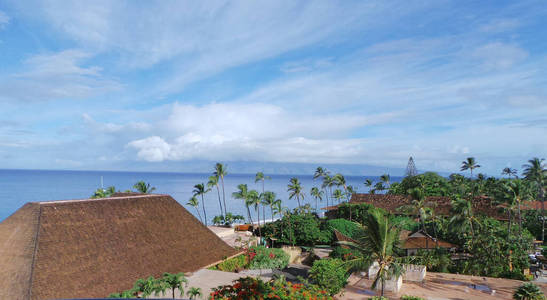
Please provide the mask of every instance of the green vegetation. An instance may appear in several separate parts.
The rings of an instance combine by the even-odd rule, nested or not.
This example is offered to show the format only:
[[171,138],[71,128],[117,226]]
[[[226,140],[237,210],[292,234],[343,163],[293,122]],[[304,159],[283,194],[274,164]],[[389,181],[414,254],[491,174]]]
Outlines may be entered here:
[[351,238],[352,237],[359,231],[360,227],[359,223],[348,221],[350,220],[342,219],[333,219],[331,220],[327,220],[326,223],[326,228],[327,230],[332,232],[332,235],[334,235],[334,230],[338,231],[344,235]]
[[140,193],[147,194],[151,193],[156,190],[156,188],[151,186],[150,183],[147,183],[143,181],[138,181],[133,187],[136,191]]
[[309,272],[309,278],[311,281],[322,289],[326,290],[329,294],[334,295],[340,292],[341,290],[347,283],[348,275],[341,259],[321,259],[314,262],[312,267]]
[[245,254],[240,255],[224,261],[208,269],[230,272],[233,272],[244,269],[282,269],[287,267],[289,262],[289,255],[279,248],[267,248],[263,246],[253,246],[246,250]]
[[402,295],[404,296],[401,296],[400,300],[425,300],[425,299],[420,297],[407,295]]
[[288,266],[289,262],[289,255],[282,250],[277,248],[267,248],[263,246],[254,246],[249,249],[246,254],[248,263],[247,266],[250,269],[282,269]]
[[267,282],[251,277],[237,279],[232,285],[220,286],[214,289],[210,296],[210,300],[225,300],[248,299],[281,300],[307,300],[311,299],[328,300],[333,298],[316,285],[305,283],[291,283],[282,278],[275,279]]
[[545,298],[544,294],[538,286],[532,283],[524,283],[524,284],[517,288],[514,293],[513,295],[513,299],[520,300],[544,300]]
[[234,215],[230,212],[226,212],[226,216],[220,215],[214,217],[212,221],[214,225],[221,226],[228,226],[232,225],[232,224],[240,221],[244,221],[244,217],[240,215]]
[[184,289],[187,285],[187,280],[184,273],[170,274],[172,273],[164,273],[163,276],[157,279],[151,276],[145,279],[138,279],[135,283],[132,289],[118,293],[113,293],[108,296],[108,298],[137,298],[139,295],[142,299],[152,295],[165,294],[166,290],[171,290],[172,298],[175,299],[175,289],[179,289],[180,296],[184,296]]

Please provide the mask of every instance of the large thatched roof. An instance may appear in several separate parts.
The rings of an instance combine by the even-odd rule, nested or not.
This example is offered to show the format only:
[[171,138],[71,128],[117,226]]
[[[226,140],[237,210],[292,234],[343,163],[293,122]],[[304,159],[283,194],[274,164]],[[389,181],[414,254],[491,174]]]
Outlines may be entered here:
[[203,225],[182,206],[168,195],[132,195],[112,198],[27,203],[0,224],[0,299],[39,299],[93,297],[104,297],[111,293],[131,288],[136,279],[151,276],[159,276],[164,272],[185,272],[194,271],[236,254],[236,250],[230,247]]

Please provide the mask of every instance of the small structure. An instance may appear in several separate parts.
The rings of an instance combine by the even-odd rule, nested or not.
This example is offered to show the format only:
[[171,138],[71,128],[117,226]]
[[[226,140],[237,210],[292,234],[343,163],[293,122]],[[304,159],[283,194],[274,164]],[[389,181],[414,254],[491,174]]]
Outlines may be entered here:
[[130,289],[137,279],[150,276],[159,277],[163,273],[191,272],[217,263],[239,253],[230,247],[200,222],[181,205],[169,195],[141,194],[98,199],[72,200],[27,203],[0,224],[0,299],[55,299],[78,298],[101,298],[115,292]]
[[444,241],[436,239],[432,237],[424,232],[420,230],[408,236],[404,242],[402,248],[406,250],[408,256],[417,254],[418,250],[432,250],[436,248],[444,248],[452,252],[456,250],[457,245]]
[[[389,292],[398,293],[401,288],[403,284],[403,276],[399,276],[395,278],[394,277],[387,279],[384,283],[384,290]],[[378,262],[374,262],[369,268],[368,273],[368,278],[372,280],[374,279],[379,271],[379,266]],[[380,290],[382,287],[381,283],[378,283],[375,289],[376,290]]]

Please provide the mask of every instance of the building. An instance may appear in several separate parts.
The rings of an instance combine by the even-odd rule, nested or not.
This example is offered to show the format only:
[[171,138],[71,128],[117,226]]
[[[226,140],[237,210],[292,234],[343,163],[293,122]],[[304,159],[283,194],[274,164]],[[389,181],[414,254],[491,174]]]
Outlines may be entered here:
[[191,272],[217,263],[238,253],[202,224],[181,205],[168,195],[124,195],[108,198],[27,203],[0,224],[0,299],[97,298],[131,288],[137,279],[152,276],[159,277],[163,273]]
[[432,237],[421,230],[407,236],[405,240],[402,240],[402,249],[406,250],[407,256],[416,255],[419,250],[432,250],[436,248],[443,248],[449,251],[454,252],[458,246],[454,244],[444,241],[436,239]]

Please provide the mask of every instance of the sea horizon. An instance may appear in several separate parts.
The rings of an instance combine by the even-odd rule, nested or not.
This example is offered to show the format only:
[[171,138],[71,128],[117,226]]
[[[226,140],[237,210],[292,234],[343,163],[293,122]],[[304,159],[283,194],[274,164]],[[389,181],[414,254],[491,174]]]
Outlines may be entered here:
[[[86,170],[56,170],[34,169],[0,169],[0,222],[6,218],[27,202],[33,202],[78,199],[88,199],[101,185],[101,176],[103,183],[103,189],[113,185],[117,190],[124,191],[132,188],[136,182],[142,180],[157,188],[153,193],[170,195],[193,214],[197,216],[195,209],[185,204],[192,195],[193,185],[200,183],[207,183],[208,177],[213,173],[138,171]],[[313,179],[313,174],[264,174],[272,178],[265,181],[265,190],[275,192],[278,198],[282,200],[285,207],[294,208],[298,205],[296,200],[288,200],[287,184],[290,178],[295,177],[300,179],[306,195],[304,202],[309,203],[315,208],[315,200],[309,196],[310,189],[315,186],[320,187],[322,181]],[[254,182],[255,174],[235,173],[229,173],[225,178],[225,192],[228,211],[246,217],[246,209],[242,201],[230,197],[237,189],[237,184],[247,184],[250,189],[262,192],[262,184]],[[209,225],[213,217],[220,214],[217,190],[213,189],[204,196],[207,218]],[[355,187],[357,192],[369,192],[363,183],[367,179],[378,180],[379,176],[345,176],[347,184]],[[391,182],[401,181],[402,176],[391,176]],[[322,208],[327,204],[325,199],[317,205]],[[267,208],[266,217],[270,218],[270,213]],[[200,202],[200,213],[202,213],[202,207]]]

